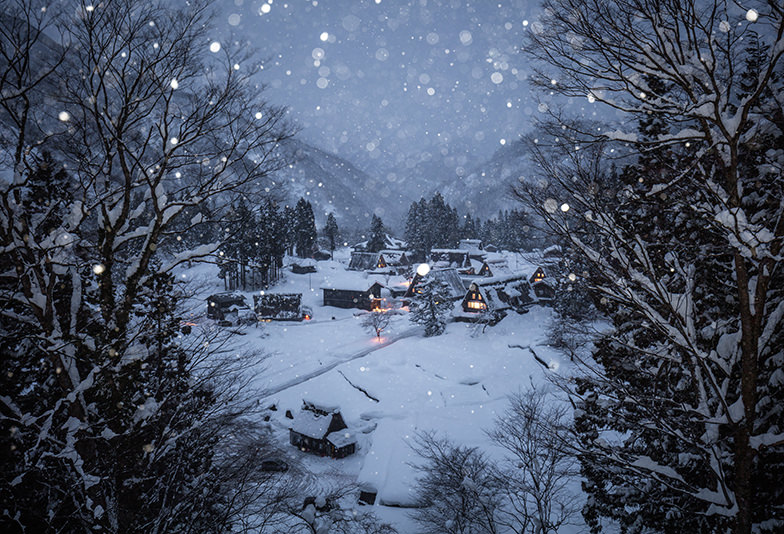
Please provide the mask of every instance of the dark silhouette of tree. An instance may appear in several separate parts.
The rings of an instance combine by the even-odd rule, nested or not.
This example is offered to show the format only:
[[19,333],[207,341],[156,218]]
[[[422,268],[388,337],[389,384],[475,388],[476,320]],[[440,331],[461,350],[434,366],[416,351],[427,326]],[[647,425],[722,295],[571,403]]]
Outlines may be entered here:
[[334,251],[336,247],[337,241],[339,238],[339,230],[337,222],[333,213],[329,213],[326,221],[323,233],[327,240],[328,247],[334,259]]
[[372,217],[369,235],[369,239],[367,243],[367,251],[372,252],[377,252],[383,250],[386,245],[386,231],[381,218],[374,214]]
[[[580,121],[554,112],[529,144],[543,185],[520,186],[520,194],[585,269],[592,297],[614,328],[595,339],[592,359],[575,358],[584,371],[569,389],[578,408],[574,423],[581,440],[580,457],[590,499],[583,513],[592,530],[600,531],[603,516],[619,521],[622,529],[750,533],[759,529],[780,529],[784,523],[778,504],[784,494],[772,479],[783,469],[784,443],[778,430],[784,423],[781,413],[768,409],[784,400],[780,381],[771,374],[782,358],[781,308],[784,291],[780,253],[784,244],[784,210],[781,187],[782,152],[769,149],[784,140],[780,98],[784,31],[784,12],[774,3],[755,2],[747,20],[738,27],[734,7],[722,2],[661,2],[546,0],[540,27],[529,33],[525,51],[540,62],[532,82],[550,92],[600,102],[621,112],[626,125]],[[609,159],[626,154],[621,172],[613,172]],[[609,442],[600,438],[608,431],[622,438]],[[627,131],[636,119],[638,131]]]

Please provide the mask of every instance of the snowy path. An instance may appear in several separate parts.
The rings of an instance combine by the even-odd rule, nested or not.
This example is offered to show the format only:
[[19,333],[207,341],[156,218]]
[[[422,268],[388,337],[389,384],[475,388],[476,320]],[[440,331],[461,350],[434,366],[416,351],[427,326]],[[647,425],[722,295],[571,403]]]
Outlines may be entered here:
[[264,399],[313,379],[330,371],[341,365],[366,356],[371,353],[386,347],[402,339],[407,338],[422,332],[422,326],[413,326],[398,333],[385,338],[383,342],[373,344],[320,367],[312,371],[283,382],[272,388],[263,390]]

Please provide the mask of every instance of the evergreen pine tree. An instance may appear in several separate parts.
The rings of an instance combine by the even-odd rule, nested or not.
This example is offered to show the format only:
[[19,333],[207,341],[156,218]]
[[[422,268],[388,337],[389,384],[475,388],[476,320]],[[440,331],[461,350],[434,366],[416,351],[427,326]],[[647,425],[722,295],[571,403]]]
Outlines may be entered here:
[[297,211],[293,207],[286,205],[283,209],[283,232],[286,254],[293,255],[297,240]]
[[410,207],[407,216],[405,228],[405,238],[408,244],[408,248],[414,252],[415,256],[418,261],[424,261],[429,251],[427,247],[425,235],[427,222],[426,219],[426,210],[423,210],[423,205],[426,202],[423,197],[419,202],[413,202]]
[[416,295],[412,300],[410,306],[410,321],[425,326],[425,337],[441,335],[446,327],[446,317],[454,305],[448,298],[448,289],[446,283],[439,279],[432,276],[424,276],[417,286]]
[[440,193],[436,192],[427,205],[426,212],[426,217],[428,233],[427,237],[428,251],[432,248],[454,248],[457,244],[455,240],[457,225],[457,219],[456,215],[446,203]]
[[381,218],[374,214],[372,217],[369,235],[369,238],[366,249],[370,252],[378,252],[384,249],[386,244],[386,232]]
[[465,216],[465,220],[463,225],[461,229],[461,239],[479,239],[479,233],[477,230],[477,225],[474,220],[470,214]]
[[317,234],[314,215],[311,203],[301,197],[297,203],[295,210],[295,238],[296,254],[301,258],[311,257],[313,253],[316,242]]
[[339,230],[337,222],[333,213],[329,213],[327,218],[323,232],[327,240],[328,247],[334,258],[334,251],[336,247],[337,241],[339,238]]
[[266,279],[264,283],[268,285],[278,279],[278,271],[281,267],[286,248],[285,224],[281,213],[272,199],[266,199],[261,205],[259,212],[258,225],[259,245],[257,251],[259,262]]
[[257,257],[258,227],[255,215],[247,204],[245,199],[241,197],[237,202],[229,214],[224,233],[225,237],[222,248],[224,261],[222,276],[236,271],[237,281],[244,290],[247,286],[247,279],[249,263]]

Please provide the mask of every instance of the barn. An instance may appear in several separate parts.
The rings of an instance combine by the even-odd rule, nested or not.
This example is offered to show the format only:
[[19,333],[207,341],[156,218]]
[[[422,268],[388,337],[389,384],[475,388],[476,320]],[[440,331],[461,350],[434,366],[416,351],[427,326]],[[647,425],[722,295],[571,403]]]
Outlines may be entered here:
[[355,308],[367,310],[369,311],[380,307],[384,286],[379,282],[370,282],[366,280],[360,280],[355,283],[345,283],[338,287],[322,287],[323,295],[323,305],[344,308]]
[[338,407],[318,404],[308,401],[303,401],[303,406],[299,413],[295,416],[290,427],[290,443],[303,451],[338,458],[342,458],[354,453],[356,449],[356,439],[345,423]]
[[461,309],[453,313],[454,320],[458,322],[486,322],[492,326],[505,317],[508,311],[512,307],[505,301],[508,300],[500,288],[488,286],[483,287],[473,282],[469,287],[461,303]]

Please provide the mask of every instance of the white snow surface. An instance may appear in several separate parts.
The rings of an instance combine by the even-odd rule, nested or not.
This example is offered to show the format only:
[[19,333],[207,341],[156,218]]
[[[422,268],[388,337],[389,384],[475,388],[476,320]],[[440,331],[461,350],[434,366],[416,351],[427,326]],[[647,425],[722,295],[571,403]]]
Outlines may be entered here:
[[[317,273],[298,275],[285,271],[285,279],[268,291],[303,293],[302,304],[313,307],[313,320],[300,322],[270,322],[244,328],[240,341],[242,349],[256,349],[268,355],[254,384],[262,407],[276,405],[277,411],[270,411],[272,428],[282,448],[322,479],[337,473],[354,481],[364,490],[377,492],[376,504],[372,508],[381,520],[390,522],[403,533],[416,530],[405,507],[415,505],[418,456],[411,447],[417,431],[435,431],[462,445],[480,446],[491,455],[497,455],[484,432],[507,407],[507,396],[544,383],[548,370],[535,361],[530,351],[509,347],[513,345],[534,347],[538,355],[561,373],[569,371],[569,360],[545,344],[546,327],[552,317],[550,308],[534,306],[524,315],[512,313],[482,334],[478,325],[451,322],[443,335],[425,339],[421,328],[409,322],[407,313],[393,316],[390,325],[379,339],[361,326],[360,310],[323,307],[321,287],[339,287],[376,280],[387,286],[404,282],[345,270],[351,255],[347,248],[335,253],[335,260],[317,262]],[[339,407],[351,437],[357,444],[357,453],[342,459],[331,459],[305,453],[288,444],[291,421],[285,417],[286,410],[298,415],[304,400]],[[204,315],[207,296],[224,289],[215,266],[202,264],[179,272],[178,277],[193,280],[199,288],[191,319],[203,327],[215,327]],[[244,293],[250,302],[253,292]]]

